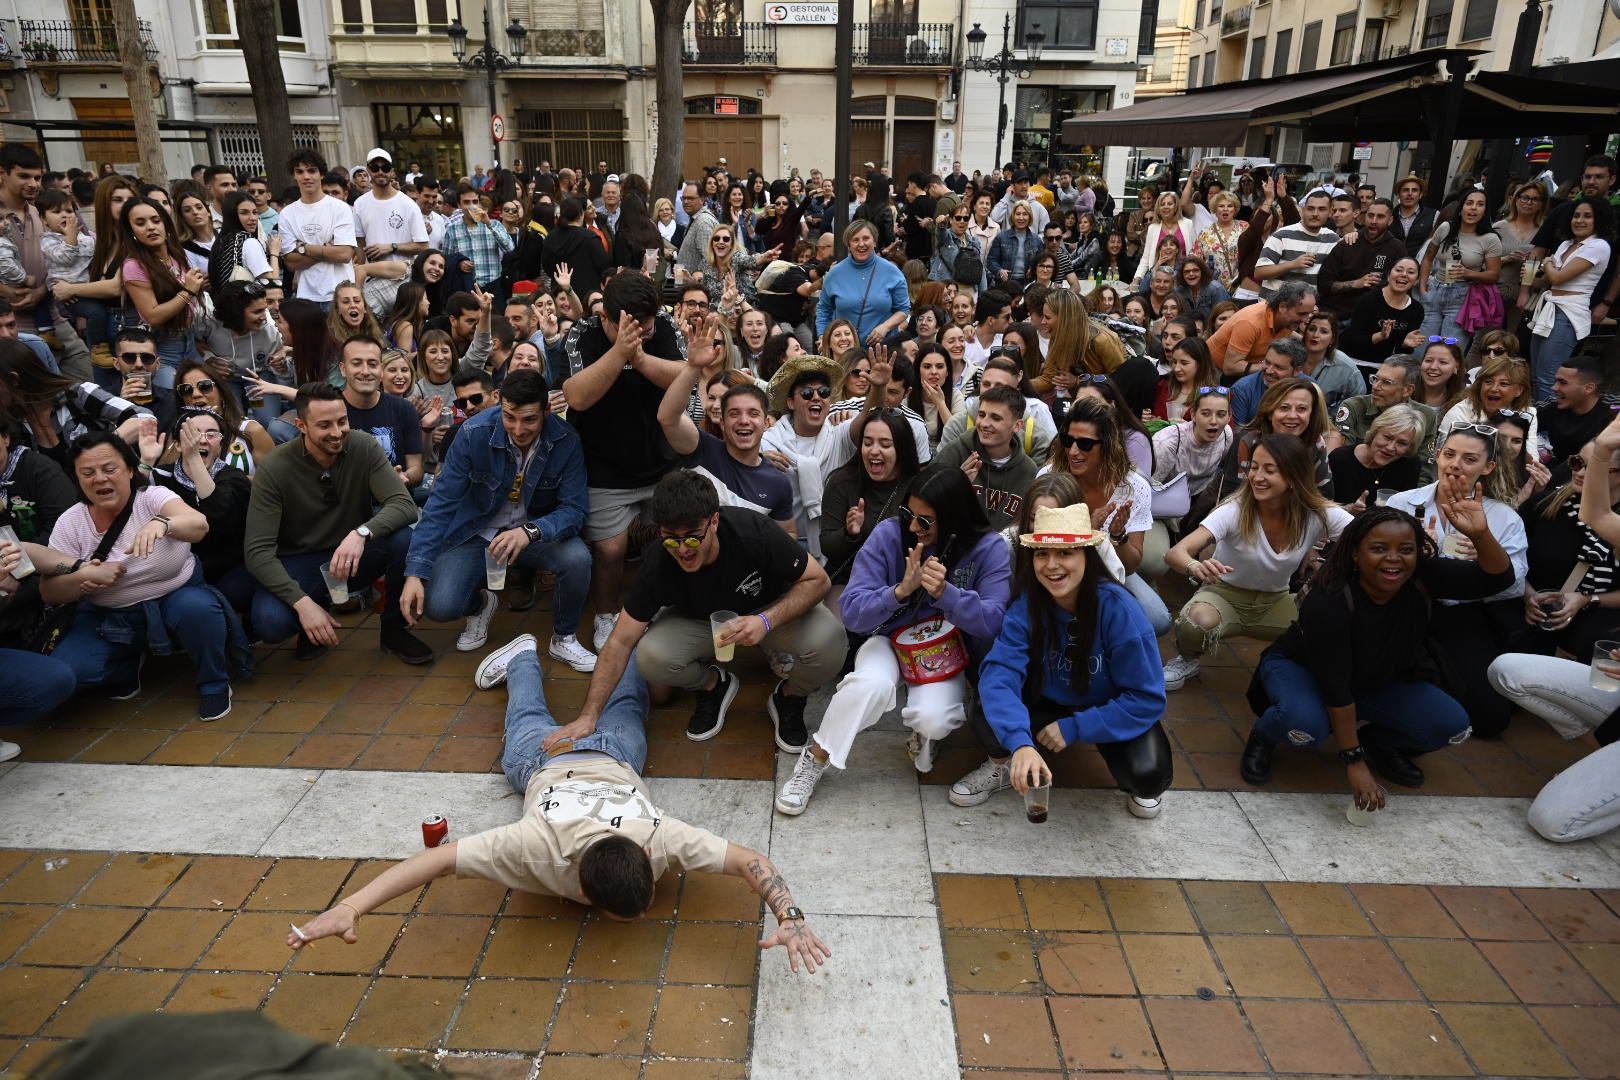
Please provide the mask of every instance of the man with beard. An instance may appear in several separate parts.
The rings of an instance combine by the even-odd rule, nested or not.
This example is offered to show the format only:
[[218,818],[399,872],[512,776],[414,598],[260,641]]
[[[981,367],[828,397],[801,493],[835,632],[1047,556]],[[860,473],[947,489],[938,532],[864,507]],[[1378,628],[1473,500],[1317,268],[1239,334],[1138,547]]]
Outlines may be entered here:
[[657,416],[670,447],[684,458],[682,465],[703,471],[714,481],[726,505],[744,506],[770,516],[792,536],[795,518],[792,487],[787,477],[761,454],[761,439],[769,423],[768,398],[755,384],[745,384],[729,388],[721,401],[722,439],[697,428],[687,411],[694,389],[724,346],[719,317],[712,315],[699,327],[696,339],[689,343],[685,369],[666,389]]
[[1395,215],[1394,204],[1387,198],[1376,198],[1366,207],[1360,228],[1337,243],[1324,258],[1318,271],[1316,285],[1322,304],[1341,319],[1349,318],[1360,298],[1372,290],[1383,286],[1393,265],[1406,254],[1406,243],[1389,231]]

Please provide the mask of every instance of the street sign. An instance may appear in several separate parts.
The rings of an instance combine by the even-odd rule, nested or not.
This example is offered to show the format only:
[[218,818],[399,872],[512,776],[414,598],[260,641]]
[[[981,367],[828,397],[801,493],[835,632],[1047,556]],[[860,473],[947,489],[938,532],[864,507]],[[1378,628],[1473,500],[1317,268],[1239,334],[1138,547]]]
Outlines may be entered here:
[[731,116],[740,116],[740,106],[739,99],[735,96],[716,95],[714,99],[714,115]]
[[1353,160],[1370,160],[1373,155],[1373,146],[1369,143],[1355,145],[1353,148],[1352,156]]
[[770,2],[764,6],[765,22],[775,25],[836,25],[838,17],[838,4],[823,2]]
[[491,130],[494,141],[498,143],[504,140],[505,129],[503,117],[499,114],[494,114],[491,120]]

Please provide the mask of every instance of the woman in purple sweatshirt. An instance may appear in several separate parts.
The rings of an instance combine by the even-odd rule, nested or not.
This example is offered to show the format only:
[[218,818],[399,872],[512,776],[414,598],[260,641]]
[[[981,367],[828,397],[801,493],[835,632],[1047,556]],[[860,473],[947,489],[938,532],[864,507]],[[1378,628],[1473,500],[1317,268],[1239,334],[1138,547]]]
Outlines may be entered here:
[[[899,517],[879,524],[857,554],[840,606],[844,624],[851,633],[871,635],[856,655],[853,671],[839,685],[820,726],[776,800],[777,810],[790,815],[803,814],[817,783],[830,764],[843,769],[855,737],[897,704],[897,690],[907,685],[907,702],[901,718],[913,730],[910,746],[919,773],[931,770],[936,743],[965,722],[964,705],[969,676],[1000,629],[1010,594],[1010,567],[1007,546],[991,527],[965,473],[951,467],[925,473],[914,486]],[[912,625],[943,618],[965,638],[968,668],[937,681],[904,685],[892,635]]]

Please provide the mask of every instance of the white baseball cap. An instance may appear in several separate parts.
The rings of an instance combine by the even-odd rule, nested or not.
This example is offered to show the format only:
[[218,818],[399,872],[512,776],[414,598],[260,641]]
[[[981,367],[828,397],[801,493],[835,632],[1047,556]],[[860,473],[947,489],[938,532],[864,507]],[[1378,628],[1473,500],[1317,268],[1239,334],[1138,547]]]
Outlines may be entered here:
[[366,155],[364,160],[368,163],[374,160],[381,159],[393,165],[393,158],[385,149],[378,147],[369,151]]

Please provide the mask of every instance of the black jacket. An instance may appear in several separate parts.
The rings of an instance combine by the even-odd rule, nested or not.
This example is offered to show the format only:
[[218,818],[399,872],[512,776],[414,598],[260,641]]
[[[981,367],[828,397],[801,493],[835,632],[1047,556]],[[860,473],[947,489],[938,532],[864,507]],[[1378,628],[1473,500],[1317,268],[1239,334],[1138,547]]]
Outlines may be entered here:
[[572,273],[572,291],[584,302],[590,293],[600,288],[602,274],[610,264],[609,254],[597,236],[580,226],[560,225],[552,230],[544,245],[542,264],[547,275],[554,277],[558,263],[567,263]]

